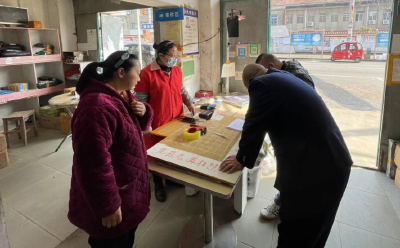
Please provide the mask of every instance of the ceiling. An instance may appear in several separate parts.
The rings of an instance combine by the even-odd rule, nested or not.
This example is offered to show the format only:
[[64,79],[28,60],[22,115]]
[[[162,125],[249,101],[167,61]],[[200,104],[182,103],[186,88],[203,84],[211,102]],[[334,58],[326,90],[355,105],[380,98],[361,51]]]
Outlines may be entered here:
[[[177,6],[177,5],[170,3],[175,1],[167,0],[122,0],[123,2],[127,2],[139,4],[151,7],[168,7]],[[176,0],[175,2],[177,2]]]

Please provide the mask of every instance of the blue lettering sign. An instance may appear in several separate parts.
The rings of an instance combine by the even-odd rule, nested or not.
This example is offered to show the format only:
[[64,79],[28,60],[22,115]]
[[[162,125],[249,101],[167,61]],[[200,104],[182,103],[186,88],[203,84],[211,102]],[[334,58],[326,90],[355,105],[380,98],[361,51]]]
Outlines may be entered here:
[[176,21],[183,20],[184,18],[184,8],[182,7],[183,8],[164,9],[160,9],[155,11],[155,18],[157,22],[172,21]]
[[292,34],[291,37],[291,45],[294,46],[302,45],[309,46],[321,46],[322,44],[322,37],[323,37],[322,33],[303,33],[299,34]]
[[379,33],[377,36],[377,47],[388,47],[389,41],[389,33]]

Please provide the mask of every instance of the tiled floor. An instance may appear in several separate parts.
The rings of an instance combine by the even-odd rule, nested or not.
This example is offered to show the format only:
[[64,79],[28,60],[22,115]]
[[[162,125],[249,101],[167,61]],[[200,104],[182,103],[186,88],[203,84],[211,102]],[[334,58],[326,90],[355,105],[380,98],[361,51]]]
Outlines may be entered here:
[[[10,150],[11,165],[0,170],[0,186],[7,223],[8,237],[12,248],[87,248],[87,235],[70,224],[67,218],[69,191],[72,159],[71,138],[67,141],[58,153],[53,152],[63,136],[57,131],[42,129],[38,138],[29,138],[29,146],[23,147],[19,141],[14,141]],[[326,247],[331,248],[400,248],[400,191],[384,174],[372,171],[354,168]],[[165,204],[157,202],[152,194],[151,210],[144,222],[138,227],[135,244],[137,248],[177,248],[181,231],[192,216],[201,214],[203,210],[202,205],[203,194],[199,194],[194,197],[186,197],[183,188],[168,187],[168,200]],[[214,199],[214,219],[219,223],[231,222],[237,234],[238,240],[237,248],[263,248],[276,247],[278,236],[276,221],[268,222],[259,219],[259,211],[273,200],[276,191],[273,187],[274,175],[262,178],[257,196],[249,201],[243,216],[239,216],[234,212],[232,200]]]

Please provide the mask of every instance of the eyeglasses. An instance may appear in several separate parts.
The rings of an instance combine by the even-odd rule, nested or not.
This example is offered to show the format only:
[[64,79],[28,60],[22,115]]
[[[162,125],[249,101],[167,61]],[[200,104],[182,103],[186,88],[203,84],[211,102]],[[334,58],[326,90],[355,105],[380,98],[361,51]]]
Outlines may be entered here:
[[125,60],[129,59],[130,55],[127,51],[126,53],[122,54],[121,58],[120,59],[114,66],[115,68],[119,68],[124,62]]

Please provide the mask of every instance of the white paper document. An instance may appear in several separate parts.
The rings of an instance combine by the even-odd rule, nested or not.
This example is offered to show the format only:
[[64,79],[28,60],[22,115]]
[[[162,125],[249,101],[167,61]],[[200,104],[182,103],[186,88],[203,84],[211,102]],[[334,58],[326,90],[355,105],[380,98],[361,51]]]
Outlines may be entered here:
[[227,128],[238,131],[242,131],[243,130],[244,120],[238,119],[235,120],[227,126]]

